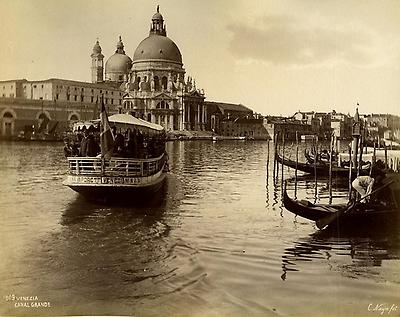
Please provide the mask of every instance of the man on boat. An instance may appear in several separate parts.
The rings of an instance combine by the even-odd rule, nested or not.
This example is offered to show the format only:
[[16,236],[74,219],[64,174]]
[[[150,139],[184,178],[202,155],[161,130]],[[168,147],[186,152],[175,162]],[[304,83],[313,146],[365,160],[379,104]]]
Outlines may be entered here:
[[[352,187],[361,195],[361,199],[360,202],[365,203],[369,202],[369,194],[372,192],[372,189],[375,182],[374,178],[370,176],[358,176],[352,183]],[[365,196],[367,196],[364,200]]]
[[[379,185],[382,181],[385,176],[385,174],[381,167],[378,165],[373,168],[371,172],[371,176],[366,175],[364,176],[358,176],[352,183],[352,187],[361,195],[361,199],[360,202],[365,203],[369,202],[370,200],[370,196],[369,196],[372,192],[374,186]],[[363,198],[366,197],[365,199]]]

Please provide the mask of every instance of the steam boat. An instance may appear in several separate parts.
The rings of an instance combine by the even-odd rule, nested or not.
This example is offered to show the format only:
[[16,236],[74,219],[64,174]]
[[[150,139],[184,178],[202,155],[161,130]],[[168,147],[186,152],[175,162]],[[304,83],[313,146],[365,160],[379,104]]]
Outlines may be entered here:
[[116,114],[108,118],[103,107],[101,119],[83,123],[77,123],[74,127],[75,140],[65,140],[65,146],[64,150],[68,161],[68,174],[64,184],[90,200],[113,201],[129,201],[129,199],[152,195],[159,191],[163,185],[168,167],[168,157],[165,151],[165,131],[162,126],[139,119],[127,114]]

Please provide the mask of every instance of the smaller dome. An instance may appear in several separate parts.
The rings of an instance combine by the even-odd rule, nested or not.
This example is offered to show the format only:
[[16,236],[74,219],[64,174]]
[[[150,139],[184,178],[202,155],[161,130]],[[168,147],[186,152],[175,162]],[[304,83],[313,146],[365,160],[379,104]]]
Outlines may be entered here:
[[127,74],[130,70],[132,66],[132,61],[130,57],[124,54],[116,53],[115,53],[108,59],[105,65],[105,70],[106,74],[109,73],[116,73]]

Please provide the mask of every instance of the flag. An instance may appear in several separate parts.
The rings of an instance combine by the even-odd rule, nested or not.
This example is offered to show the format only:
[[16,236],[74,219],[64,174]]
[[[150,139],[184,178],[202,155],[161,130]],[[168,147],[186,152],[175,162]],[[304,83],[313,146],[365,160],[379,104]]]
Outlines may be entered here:
[[103,98],[101,98],[102,104],[100,117],[101,125],[100,134],[101,152],[101,156],[108,159],[110,158],[113,150],[114,144],[114,138],[108,119],[107,113],[105,107]]

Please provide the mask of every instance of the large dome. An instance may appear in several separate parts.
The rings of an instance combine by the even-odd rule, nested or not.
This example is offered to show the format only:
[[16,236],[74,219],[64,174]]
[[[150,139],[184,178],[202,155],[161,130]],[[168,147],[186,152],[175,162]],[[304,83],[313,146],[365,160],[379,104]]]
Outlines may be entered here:
[[133,63],[139,62],[139,61],[158,60],[170,61],[176,63],[182,64],[182,57],[179,49],[175,43],[172,40],[165,36],[156,34],[151,34],[141,42],[136,49],[134,53],[133,59]]
[[125,74],[129,72],[132,66],[132,61],[130,57],[124,54],[116,53],[115,53],[108,59],[105,65],[105,72],[108,73],[123,73]]

